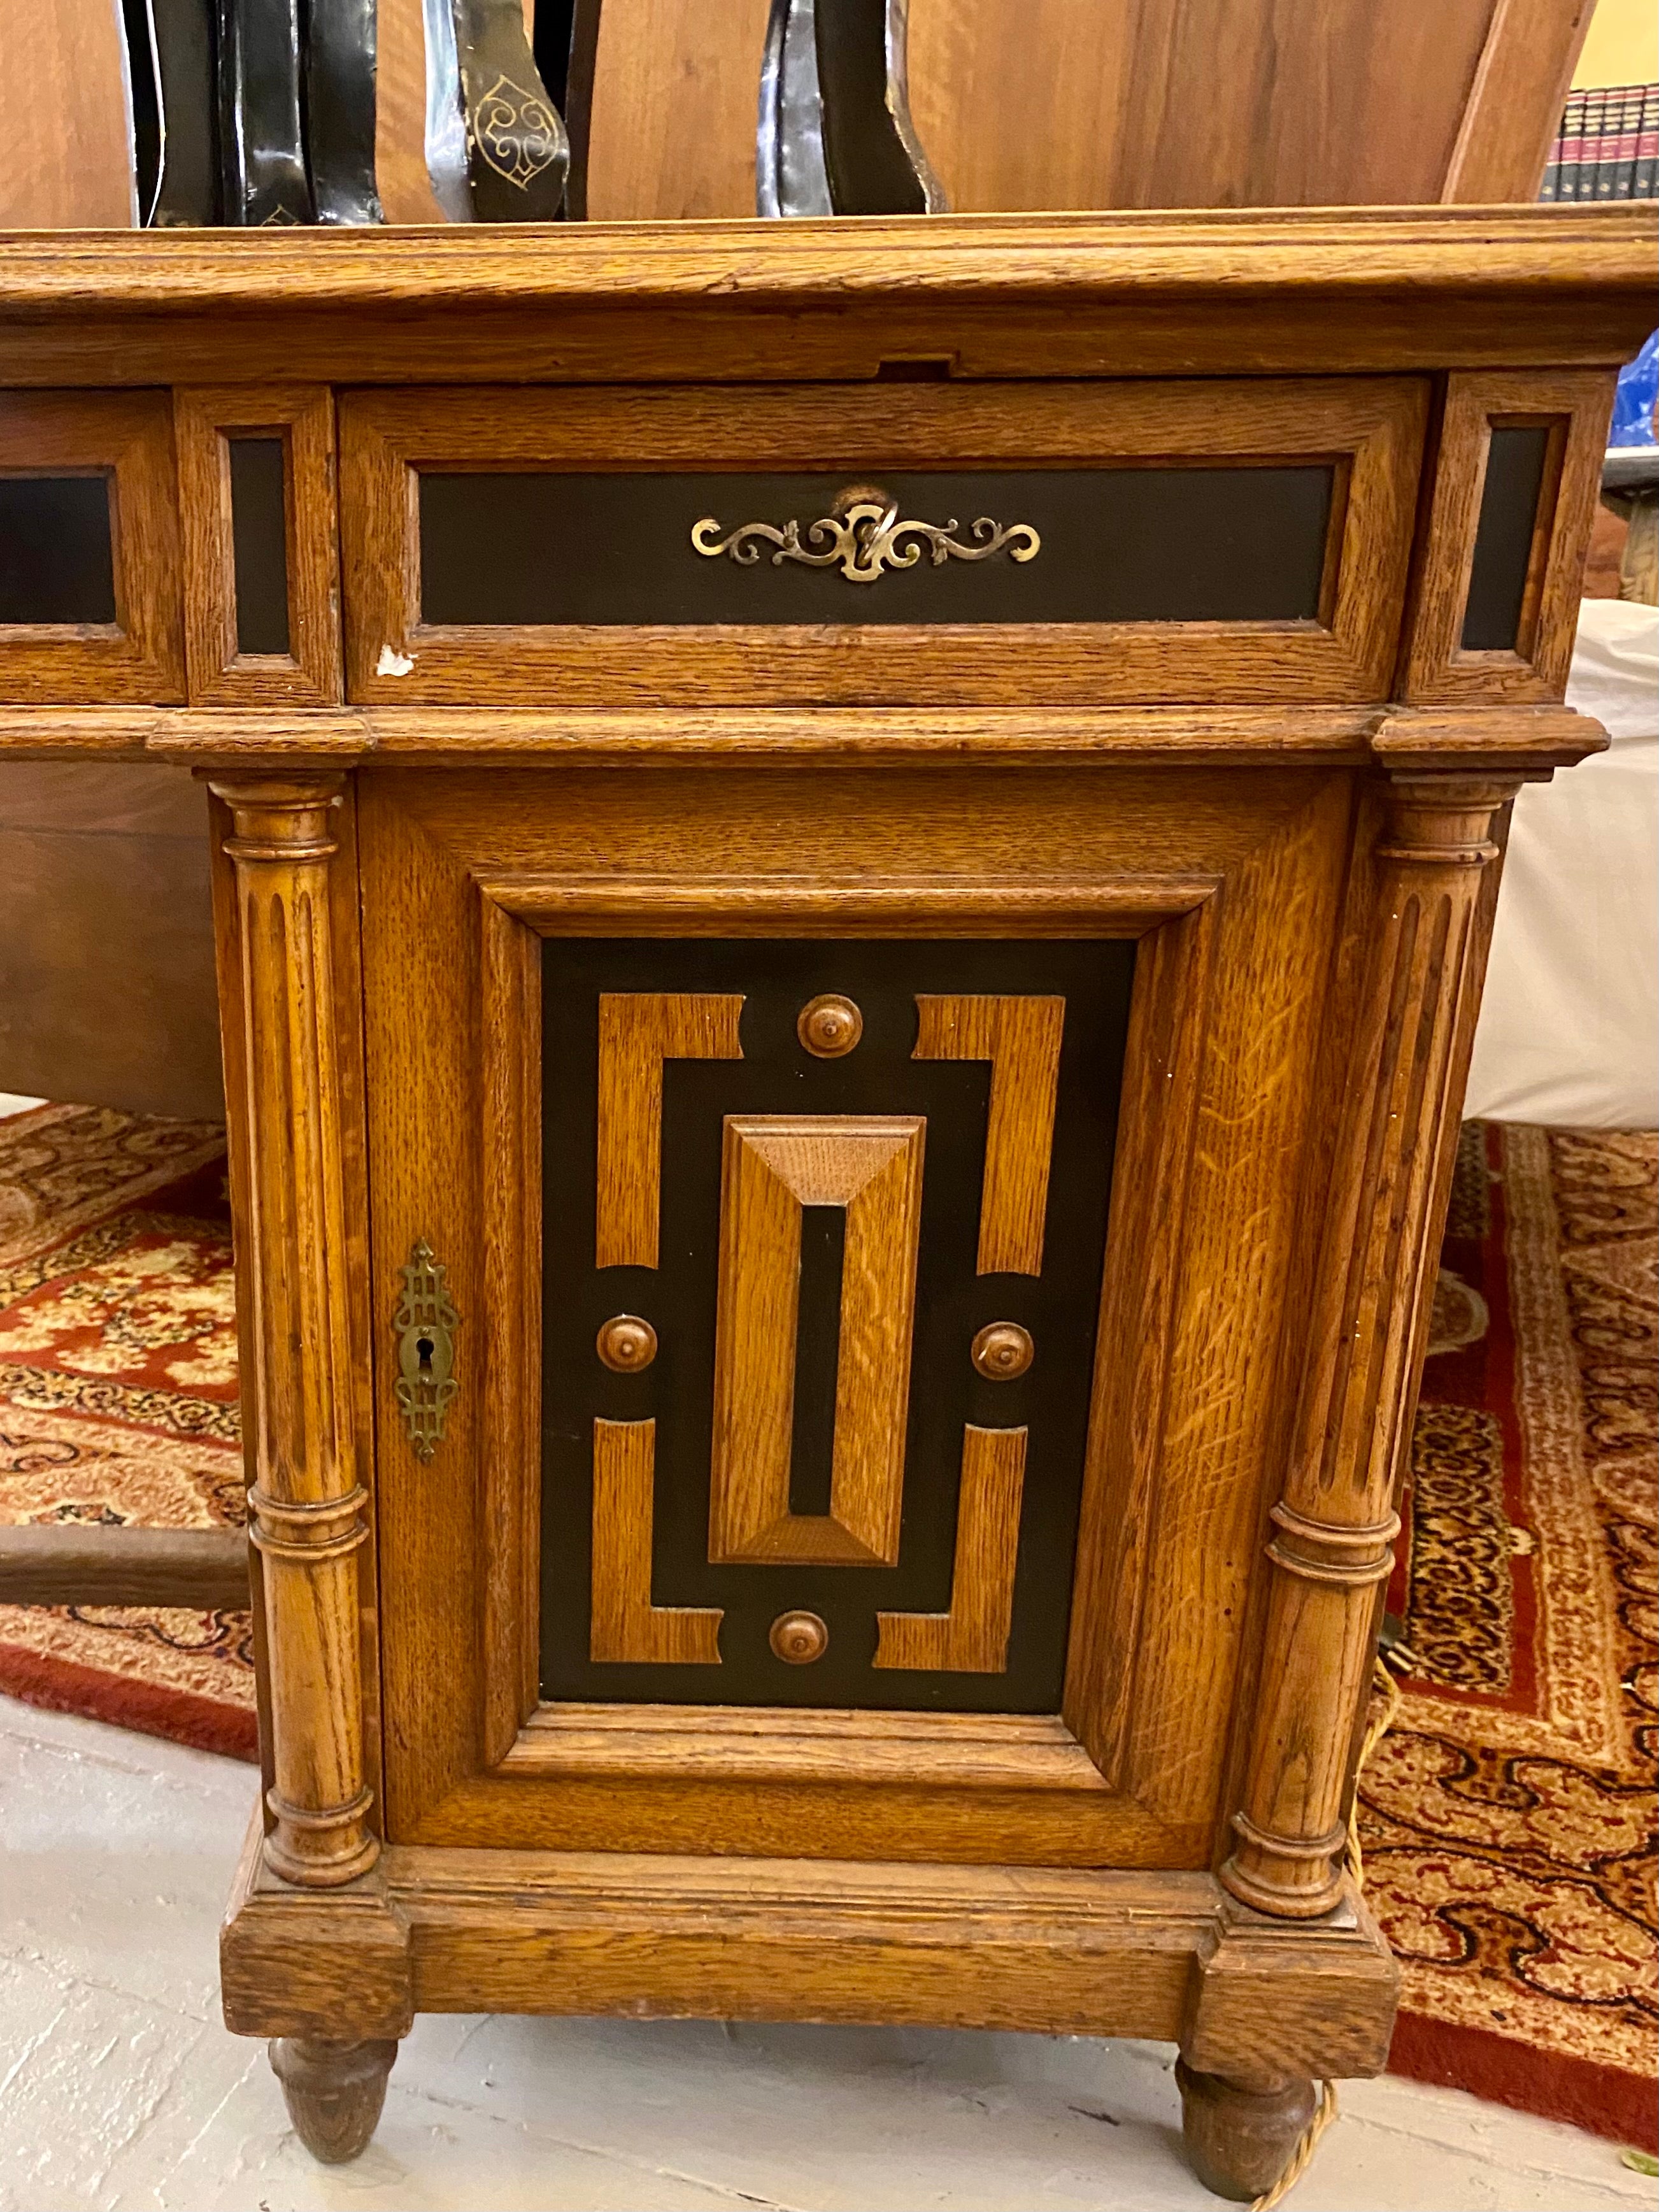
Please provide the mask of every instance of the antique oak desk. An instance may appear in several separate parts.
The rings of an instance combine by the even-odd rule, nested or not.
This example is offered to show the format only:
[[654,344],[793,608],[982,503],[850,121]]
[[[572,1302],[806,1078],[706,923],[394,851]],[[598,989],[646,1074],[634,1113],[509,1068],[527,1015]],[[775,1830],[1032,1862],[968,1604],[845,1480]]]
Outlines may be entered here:
[[269,2037],[301,2135],[324,2157],[361,2149],[414,2011],[483,2008],[979,2024],[1179,2039],[1189,2146],[1206,2180],[1237,2196],[1271,2182],[1310,2108],[1310,2076],[1375,2072],[1387,2058],[1395,1970],[1344,1867],[1345,1823],[1508,798],[1602,742],[1561,700],[1614,369],[1648,327],[1642,213],[1617,208],[15,239],[0,249],[0,740],[15,752],[169,758],[211,784],[267,1787],[223,1934],[226,2018]]

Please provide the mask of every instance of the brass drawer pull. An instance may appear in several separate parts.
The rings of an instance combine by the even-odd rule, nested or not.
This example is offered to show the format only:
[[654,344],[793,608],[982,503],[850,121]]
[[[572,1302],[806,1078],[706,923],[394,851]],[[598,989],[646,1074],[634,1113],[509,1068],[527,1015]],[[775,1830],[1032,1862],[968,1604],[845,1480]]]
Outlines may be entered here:
[[738,565],[757,565],[765,544],[775,548],[770,557],[775,568],[787,561],[817,568],[839,567],[843,578],[857,583],[874,583],[886,569],[914,568],[929,547],[932,566],[941,567],[951,559],[977,562],[1006,550],[1015,562],[1030,562],[1041,550],[1040,533],[1028,523],[1002,526],[988,517],[979,517],[970,526],[971,543],[961,543],[955,535],[961,526],[955,518],[942,525],[899,519],[897,501],[878,487],[856,486],[838,494],[829,514],[804,526],[793,518],[781,526],[759,521],[743,525],[724,535],[718,519],[705,516],[691,526],[693,550],[708,558],[726,554]]

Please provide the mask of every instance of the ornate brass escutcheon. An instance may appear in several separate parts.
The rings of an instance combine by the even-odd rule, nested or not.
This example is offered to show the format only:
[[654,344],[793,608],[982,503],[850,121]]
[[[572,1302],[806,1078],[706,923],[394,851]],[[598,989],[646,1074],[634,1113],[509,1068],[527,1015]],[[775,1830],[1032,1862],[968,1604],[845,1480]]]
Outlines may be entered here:
[[1030,562],[1041,551],[1041,535],[1029,524],[1001,525],[988,516],[974,520],[965,543],[956,535],[962,526],[955,517],[943,524],[901,519],[897,501],[879,486],[856,485],[838,494],[829,514],[805,524],[793,518],[781,526],[756,520],[727,531],[716,517],[706,516],[694,524],[690,534],[693,550],[707,558],[726,555],[739,566],[752,567],[761,560],[763,545],[775,547],[769,557],[775,568],[787,562],[813,568],[838,568],[844,579],[857,583],[874,583],[886,572],[914,568],[926,556],[935,568],[953,560],[975,563],[1005,550],[1016,563]]
[[405,1286],[391,1324],[398,1339],[399,1371],[394,1389],[416,1456],[428,1462],[444,1435],[447,1410],[459,1387],[453,1373],[454,1333],[460,1322],[444,1285],[447,1271],[423,1237],[414,1244],[410,1261],[401,1269]]

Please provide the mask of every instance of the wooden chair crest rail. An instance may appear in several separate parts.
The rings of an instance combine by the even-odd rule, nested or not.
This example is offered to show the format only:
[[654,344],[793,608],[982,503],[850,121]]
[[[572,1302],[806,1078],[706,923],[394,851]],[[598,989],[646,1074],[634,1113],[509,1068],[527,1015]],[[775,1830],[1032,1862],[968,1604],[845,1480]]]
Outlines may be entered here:
[[[1651,251],[1639,211],[1613,206],[538,230],[0,240],[0,754],[166,761],[211,785],[217,953],[236,1217],[265,1790],[223,1934],[226,2018],[268,2037],[298,2126],[320,2157],[360,2150],[414,2012],[451,2008],[952,2022],[1174,2038],[1205,2177],[1241,2196],[1270,2181],[1309,2109],[1308,2080],[1384,2064],[1397,1978],[1340,1850],[1510,797],[1604,742],[1561,696],[1615,369],[1648,327]],[[238,1562],[155,1556],[132,1586],[227,1587]],[[17,1553],[6,1574],[50,1595],[76,1563]]]

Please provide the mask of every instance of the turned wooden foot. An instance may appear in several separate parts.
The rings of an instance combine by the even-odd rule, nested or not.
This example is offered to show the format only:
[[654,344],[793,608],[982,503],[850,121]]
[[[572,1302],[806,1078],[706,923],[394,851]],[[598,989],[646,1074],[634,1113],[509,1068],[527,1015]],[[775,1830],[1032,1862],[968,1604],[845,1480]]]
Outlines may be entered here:
[[1194,2071],[1178,2060],[1176,2071],[1182,2100],[1185,2146],[1193,2169],[1206,2189],[1227,2199],[1247,2202],[1271,2190],[1285,2169],[1298,2139],[1318,2106],[1315,2084],[1304,2076],[1267,2091],[1241,2087],[1217,2075]]
[[319,2162],[339,2165],[356,2159],[367,2148],[381,2113],[387,2079],[398,2047],[392,2039],[348,2043],[319,2039],[278,2039],[269,2044],[270,2063],[282,2086],[291,2122],[305,2146]]

